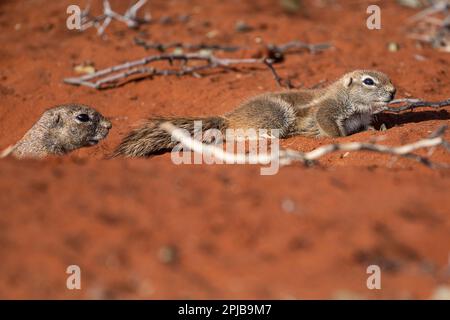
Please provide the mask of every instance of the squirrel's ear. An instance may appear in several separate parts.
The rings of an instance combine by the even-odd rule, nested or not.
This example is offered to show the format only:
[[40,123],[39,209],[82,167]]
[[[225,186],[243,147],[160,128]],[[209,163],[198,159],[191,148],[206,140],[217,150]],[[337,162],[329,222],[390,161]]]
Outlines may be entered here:
[[351,83],[352,85],[353,79],[351,76],[346,76],[348,77],[345,77],[343,82],[345,87],[350,87]]

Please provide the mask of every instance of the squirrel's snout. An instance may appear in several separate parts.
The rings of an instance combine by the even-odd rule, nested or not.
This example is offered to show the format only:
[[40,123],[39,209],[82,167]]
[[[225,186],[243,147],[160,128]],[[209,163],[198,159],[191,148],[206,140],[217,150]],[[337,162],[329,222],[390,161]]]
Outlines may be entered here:
[[108,129],[108,130],[112,128],[112,123],[108,120],[104,119],[106,120],[102,120],[101,124],[104,128]]
[[395,96],[396,92],[396,88],[394,86],[391,91],[390,89],[390,94],[391,100],[393,100]]
[[387,86],[386,90],[389,95],[391,101],[392,100],[393,100],[395,96],[396,92],[396,88],[392,85],[388,87]]

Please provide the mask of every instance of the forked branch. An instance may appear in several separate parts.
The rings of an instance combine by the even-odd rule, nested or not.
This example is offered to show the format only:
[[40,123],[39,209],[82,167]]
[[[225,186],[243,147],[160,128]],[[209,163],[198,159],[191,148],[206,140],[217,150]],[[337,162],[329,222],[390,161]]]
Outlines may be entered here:
[[307,165],[311,165],[318,159],[328,154],[340,151],[352,152],[355,151],[368,151],[403,157],[417,161],[431,168],[448,167],[448,164],[438,164],[433,162],[427,157],[419,155],[413,152],[419,149],[441,146],[450,152],[450,143],[444,140],[443,136],[447,127],[443,126],[436,130],[433,134],[428,137],[409,144],[393,147],[373,143],[355,142],[336,144],[331,144],[319,147],[309,152],[303,152],[290,149],[280,150],[279,154],[259,154],[255,155],[239,154],[230,153],[215,145],[208,145],[191,137],[169,122],[165,122],[159,126],[169,133],[185,147],[197,153],[206,154],[221,160],[225,163],[255,163],[266,164],[275,161],[279,161],[280,165],[288,165],[292,163],[299,162]]
[[143,18],[138,17],[138,12],[147,2],[147,0],[139,0],[133,5],[129,8],[126,11],[123,15],[116,12],[112,10],[109,0],[103,0],[103,14],[99,16],[93,17],[90,14],[90,3],[88,6],[82,13],[82,21],[81,30],[83,31],[94,26],[97,30],[97,35],[103,35],[106,29],[113,20],[116,20],[124,23],[130,28],[136,28],[143,24],[151,22],[151,15],[147,13]]
[[[280,61],[278,57],[270,57],[273,55],[269,49],[269,56],[260,58],[222,58],[214,56],[211,52],[202,53],[195,52],[191,53],[173,54],[164,53],[159,55],[153,55],[100,70],[96,72],[78,77],[64,78],[64,82],[69,84],[86,86],[97,89],[114,88],[126,82],[149,77],[174,75],[179,76],[192,75],[197,77],[201,77],[199,72],[210,69],[219,68],[226,69],[233,65],[246,64],[256,64],[267,66],[271,71],[277,83],[281,87],[285,87],[292,88],[291,82],[282,80],[272,65]],[[208,49],[211,51],[217,50],[228,51],[235,51],[241,47],[233,46],[212,45],[200,44],[195,45],[178,43],[170,43],[165,45],[157,43],[148,43],[139,39],[134,40],[139,44],[147,48],[151,48],[159,50],[163,52],[169,48],[176,47],[187,48],[191,50]],[[317,52],[331,46],[327,44],[319,44],[315,45],[297,41],[293,41],[284,45],[270,45],[281,55],[294,48],[306,48],[312,52]],[[182,62],[178,67],[165,69],[160,69],[147,66],[147,65],[157,61],[168,61],[172,67],[174,61],[178,61]],[[204,62],[199,64],[188,65],[190,62]]]
[[[139,75],[143,77],[177,75],[175,76],[193,75],[198,77],[202,76],[198,72],[209,69],[220,68],[228,68],[234,65],[243,64],[260,64],[264,63],[264,59],[257,59],[251,58],[247,59],[219,58],[212,55],[206,55],[195,53],[187,54],[165,54],[146,57],[138,60],[127,62],[123,64],[100,70],[94,73],[74,78],[66,78],[63,82],[74,85],[82,85],[97,89],[112,88],[120,85],[120,81],[124,81],[134,75]],[[159,69],[152,67],[146,67],[146,65],[158,61],[167,61],[172,65],[175,60],[181,62],[179,69]],[[187,63],[192,61],[203,62],[203,64],[197,64],[189,66]]]

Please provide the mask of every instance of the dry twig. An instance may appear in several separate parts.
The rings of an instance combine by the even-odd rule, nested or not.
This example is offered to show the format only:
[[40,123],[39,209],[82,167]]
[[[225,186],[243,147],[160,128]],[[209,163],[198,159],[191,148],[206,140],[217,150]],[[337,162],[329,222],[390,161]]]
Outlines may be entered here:
[[[430,7],[426,8],[410,18],[410,21],[416,25],[415,32],[410,34],[411,38],[424,42],[430,43],[434,47],[446,52],[450,52],[450,2],[447,0],[430,0]],[[441,14],[445,14],[443,18],[432,17],[432,15]]]
[[[261,64],[267,66],[271,71],[279,86],[291,88],[293,87],[288,79],[285,84],[282,79],[278,74],[273,66],[277,61],[271,58],[244,58],[240,59],[234,58],[220,58],[210,54],[190,53],[184,54],[165,54],[149,56],[143,58],[100,70],[94,73],[78,77],[68,78],[64,79],[64,82],[69,84],[86,86],[97,89],[114,88],[130,80],[133,80],[132,76],[139,76],[139,79],[160,75],[164,76],[171,75],[181,76],[190,75],[200,77],[199,72],[209,69],[220,68],[227,68],[232,65],[245,64]],[[303,42],[294,41],[284,45],[275,46],[280,54],[284,54],[288,50],[294,47],[304,47],[316,51],[324,49],[329,46],[324,44],[312,45],[303,43]],[[182,63],[178,69],[159,69],[152,67],[147,67],[146,65],[158,61],[167,61],[172,65],[174,61],[181,61]],[[183,45],[179,42],[174,44],[161,45],[159,44],[150,46],[163,51],[170,47]],[[239,47],[228,47],[215,45],[208,47],[229,51]],[[188,66],[189,61],[201,61],[205,62],[204,64]],[[198,48],[205,45],[184,45],[191,48]],[[141,40],[137,40],[140,44],[145,45],[141,43]]]
[[195,51],[206,49],[207,50],[219,51],[230,52],[234,52],[242,48],[238,46],[228,46],[216,44],[207,44],[203,43],[195,44],[190,44],[179,42],[173,42],[165,44],[161,43],[149,43],[144,40],[139,38],[134,39],[135,44],[139,45],[146,49],[153,49],[157,50],[161,52],[165,52],[169,49],[174,48],[178,48]]
[[[379,113],[385,111],[395,113],[399,113],[408,110],[412,110],[416,108],[423,107],[435,108],[439,108],[450,105],[450,98],[445,100],[435,102],[425,101],[418,99],[397,99],[392,101],[387,105],[377,110],[375,113]],[[404,104],[396,107],[390,107],[390,105],[396,105],[399,104]]]
[[[263,64],[265,59],[258,59],[250,58],[246,59],[218,58],[212,55],[206,55],[194,53],[186,54],[165,54],[146,57],[138,60],[127,62],[123,64],[100,70],[94,73],[74,78],[66,78],[63,82],[74,85],[82,85],[97,89],[111,88],[119,86],[121,81],[125,81],[134,75],[140,75],[141,79],[145,77],[174,75],[178,76],[193,75],[197,77],[202,77],[198,72],[208,69],[219,68],[228,68],[233,65],[244,64]],[[178,69],[159,69],[151,67],[144,67],[148,64],[157,61],[168,61],[171,65],[175,61],[183,62]],[[190,66],[186,65],[190,61],[201,61],[206,63]]]
[[103,35],[106,29],[113,19],[124,23],[130,28],[136,28],[143,24],[151,22],[151,15],[147,14],[142,19],[137,16],[138,11],[146,4],[147,0],[138,0],[136,3],[126,10],[126,12],[122,15],[112,10],[109,0],[103,0],[103,14],[99,16],[93,17],[89,15],[90,9],[90,2],[87,7],[82,13],[82,23],[81,30],[83,31],[91,27],[96,27],[98,35]]
[[284,60],[284,55],[298,52],[299,50],[306,49],[312,54],[322,51],[331,47],[331,44],[327,43],[311,44],[296,40],[283,44],[279,45],[273,44],[268,44],[266,47],[268,51],[268,58],[272,59],[275,62],[280,62]]
[[412,143],[396,147],[391,147],[373,143],[354,142],[338,144],[331,144],[319,147],[309,152],[302,152],[289,149],[280,150],[279,154],[259,154],[255,155],[239,154],[230,153],[215,145],[208,145],[187,135],[180,129],[169,122],[165,122],[159,126],[169,133],[185,147],[197,153],[206,154],[221,160],[225,163],[255,163],[266,164],[275,161],[279,161],[280,165],[288,165],[292,163],[299,162],[307,165],[311,165],[318,159],[330,153],[341,151],[349,152],[354,151],[368,151],[381,153],[408,158],[419,162],[431,168],[448,167],[448,164],[436,164],[426,157],[413,153],[415,151],[419,149],[441,146],[450,152],[450,143],[444,140],[443,136],[447,127],[443,126],[439,128],[430,136]]

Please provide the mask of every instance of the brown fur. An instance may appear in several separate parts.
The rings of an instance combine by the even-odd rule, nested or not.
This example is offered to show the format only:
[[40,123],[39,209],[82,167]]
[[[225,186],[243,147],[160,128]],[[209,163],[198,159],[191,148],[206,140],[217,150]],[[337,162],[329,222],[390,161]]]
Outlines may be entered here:
[[[296,135],[300,135],[316,137],[325,136],[335,137],[348,135],[368,127],[372,118],[373,111],[393,99],[396,90],[386,74],[376,71],[357,70],[346,74],[325,89],[295,90],[264,94],[253,98],[242,104],[234,110],[221,116],[205,118],[158,118],[148,120],[145,124],[131,132],[121,143],[114,152],[113,156],[122,156],[133,157],[148,156],[165,151],[174,147],[177,143],[171,139],[170,135],[158,126],[163,122],[168,120],[176,126],[186,130],[193,135],[193,120],[201,120],[203,125],[202,132],[211,129],[217,129],[223,132],[227,129],[280,129],[280,138]],[[362,82],[368,78],[372,79],[375,84],[369,85]]]
[[[94,145],[106,137],[112,124],[98,112],[88,106],[77,104],[67,104],[55,107],[44,112],[41,117],[29,131],[25,134],[23,138],[14,145],[6,150],[3,155],[10,154],[18,158],[41,158],[50,155],[62,155],[79,148]],[[88,121],[80,121],[77,117],[81,115],[88,115]]]
[[163,152],[174,147],[178,142],[171,139],[172,136],[158,126],[164,122],[169,121],[180,129],[186,130],[191,135],[195,135],[200,133],[194,132],[194,121],[202,121],[202,133],[210,129],[217,129],[222,131],[228,126],[227,122],[224,118],[220,117],[194,118],[153,118],[148,120],[141,126],[131,131],[121,142],[112,155],[112,157],[122,156],[135,157],[144,157]]

